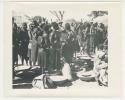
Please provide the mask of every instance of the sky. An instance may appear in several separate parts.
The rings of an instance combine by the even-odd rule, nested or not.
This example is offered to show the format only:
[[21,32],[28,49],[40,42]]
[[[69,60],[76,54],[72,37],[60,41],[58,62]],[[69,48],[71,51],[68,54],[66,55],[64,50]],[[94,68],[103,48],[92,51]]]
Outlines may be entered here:
[[38,4],[28,3],[29,4],[25,3],[20,3],[19,5],[18,3],[18,8],[15,4],[13,7],[13,11],[15,12],[14,15],[25,15],[25,14],[31,17],[32,16],[36,16],[40,15],[41,16],[46,17],[50,20],[51,19],[55,20],[56,17],[49,12],[51,11],[55,11],[53,10],[57,11],[62,10],[60,11],[65,11],[64,18],[64,20],[67,20],[72,18],[78,21],[82,20],[81,19],[81,18],[88,19],[87,14],[88,14],[93,10],[89,9],[86,9],[90,7],[83,8],[85,7],[82,7],[82,5],[79,6],[75,4],[71,4],[73,5],[66,3],[67,4],[50,3],[52,4],[48,3],[42,3]]

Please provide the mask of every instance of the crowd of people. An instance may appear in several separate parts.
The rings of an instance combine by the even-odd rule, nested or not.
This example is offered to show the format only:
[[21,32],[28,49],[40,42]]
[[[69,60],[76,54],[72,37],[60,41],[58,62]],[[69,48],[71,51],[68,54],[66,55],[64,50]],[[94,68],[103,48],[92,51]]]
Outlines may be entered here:
[[21,27],[16,25],[18,24],[15,22],[14,16],[12,19],[12,23],[13,43],[13,74],[15,74],[14,67],[19,65],[18,64],[18,55],[20,56],[22,65],[24,65],[24,60],[28,66],[29,64],[30,68],[32,68],[37,65],[41,67],[41,73],[44,73],[46,69],[49,73],[53,70],[57,70],[57,71],[61,69],[61,63],[60,58],[61,60],[62,56],[69,65],[73,62],[73,57],[76,56],[76,52],[80,52],[80,54],[83,54],[88,56],[91,57],[99,50],[101,45],[106,51],[108,49],[107,46],[108,41],[107,36],[107,26],[106,26],[102,23],[87,22],[71,23],[66,23],[63,26],[64,22],[52,22],[50,23],[46,21],[42,20],[35,20],[33,21],[29,24],[24,22],[21,26]]

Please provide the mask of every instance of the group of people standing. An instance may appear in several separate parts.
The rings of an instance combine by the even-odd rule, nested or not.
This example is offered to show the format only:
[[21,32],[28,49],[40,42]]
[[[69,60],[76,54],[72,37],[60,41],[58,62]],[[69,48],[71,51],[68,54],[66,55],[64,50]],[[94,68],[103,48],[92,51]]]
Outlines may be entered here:
[[72,23],[73,24],[67,23],[66,23],[64,27],[62,26],[63,22],[58,22],[60,23],[54,22],[50,23],[46,22],[43,22],[39,20],[33,21],[29,25],[29,27],[27,23],[22,23],[22,27],[18,27],[13,18],[12,22],[13,30],[12,28],[13,36],[13,72],[14,70],[14,66],[17,65],[18,65],[18,55],[20,55],[22,64],[23,66],[25,60],[27,65],[30,65],[31,68],[36,65],[40,66],[42,73],[44,73],[44,70],[47,70],[51,72],[51,70],[60,70],[61,67],[60,58],[63,57],[65,58],[66,62],[70,63],[68,64],[72,63],[73,56],[75,55],[77,51],[80,51],[80,53],[85,53],[89,56],[90,56],[95,53],[95,50],[98,49],[99,45],[108,43],[107,42],[107,28],[101,23],[95,23],[89,22],[79,23],[77,26]]
[[77,36],[80,48],[80,52],[83,53],[88,54],[86,55],[90,56],[96,53],[96,50],[98,50],[100,45],[105,45],[107,47],[108,42],[107,31],[107,25],[106,27],[103,23],[99,23],[95,22],[97,23],[91,22],[83,22],[85,23],[80,23],[77,30],[78,35]]

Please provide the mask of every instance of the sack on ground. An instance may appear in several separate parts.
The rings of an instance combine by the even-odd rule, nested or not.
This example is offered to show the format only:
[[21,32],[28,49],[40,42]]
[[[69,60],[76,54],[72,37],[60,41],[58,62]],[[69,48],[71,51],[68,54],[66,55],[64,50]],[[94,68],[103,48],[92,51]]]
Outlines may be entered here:
[[45,75],[43,78],[43,84],[45,89],[52,89],[57,88],[57,86],[49,77]]

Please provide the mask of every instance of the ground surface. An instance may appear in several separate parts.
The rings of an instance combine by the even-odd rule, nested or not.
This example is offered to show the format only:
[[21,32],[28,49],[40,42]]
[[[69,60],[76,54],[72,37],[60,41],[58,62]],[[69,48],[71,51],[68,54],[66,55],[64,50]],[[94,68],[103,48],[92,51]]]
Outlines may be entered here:
[[[39,66],[35,66],[34,69],[30,70],[29,71],[30,66],[25,65],[21,66],[23,65],[20,65],[18,66],[15,68],[16,72],[16,77],[14,77],[13,82],[13,88],[16,89],[33,89],[32,84],[33,77],[34,79],[35,77],[40,75],[41,74],[40,71]],[[73,77],[74,78],[74,82],[73,80],[72,83],[57,87],[57,89],[73,89],[78,88],[76,89],[80,88],[78,89],[84,88],[82,89],[87,88],[95,88],[100,87],[95,80],[86,81],[82,81],[81,79],[77,77],[77,74],[81,72],[81,70],[77,70],[75,69],[78,69],[80,65],[81,68],[82,67],[83,69],[82,70],[85,69],[85,71],[83,72],[87,73],[85,72],[90,72],[91,75],[92,69],[93,68],[90,63],[90,66],[85,66],[84,65],[85,65],[86,61],[86,59],[90,59],[90,58],[83,56],[81,56],[82,60],[76,60],[74,64],[75,68],[74,66],[72,72],[75,73]],[[77,65],[79,65],[79,66],[76,66],[75,67],[75,63]],[[85,67],[83,68],[83,65]],[[20,60],[19,63],[20,64]],[[91,59],[92,61],[92,58]]]

